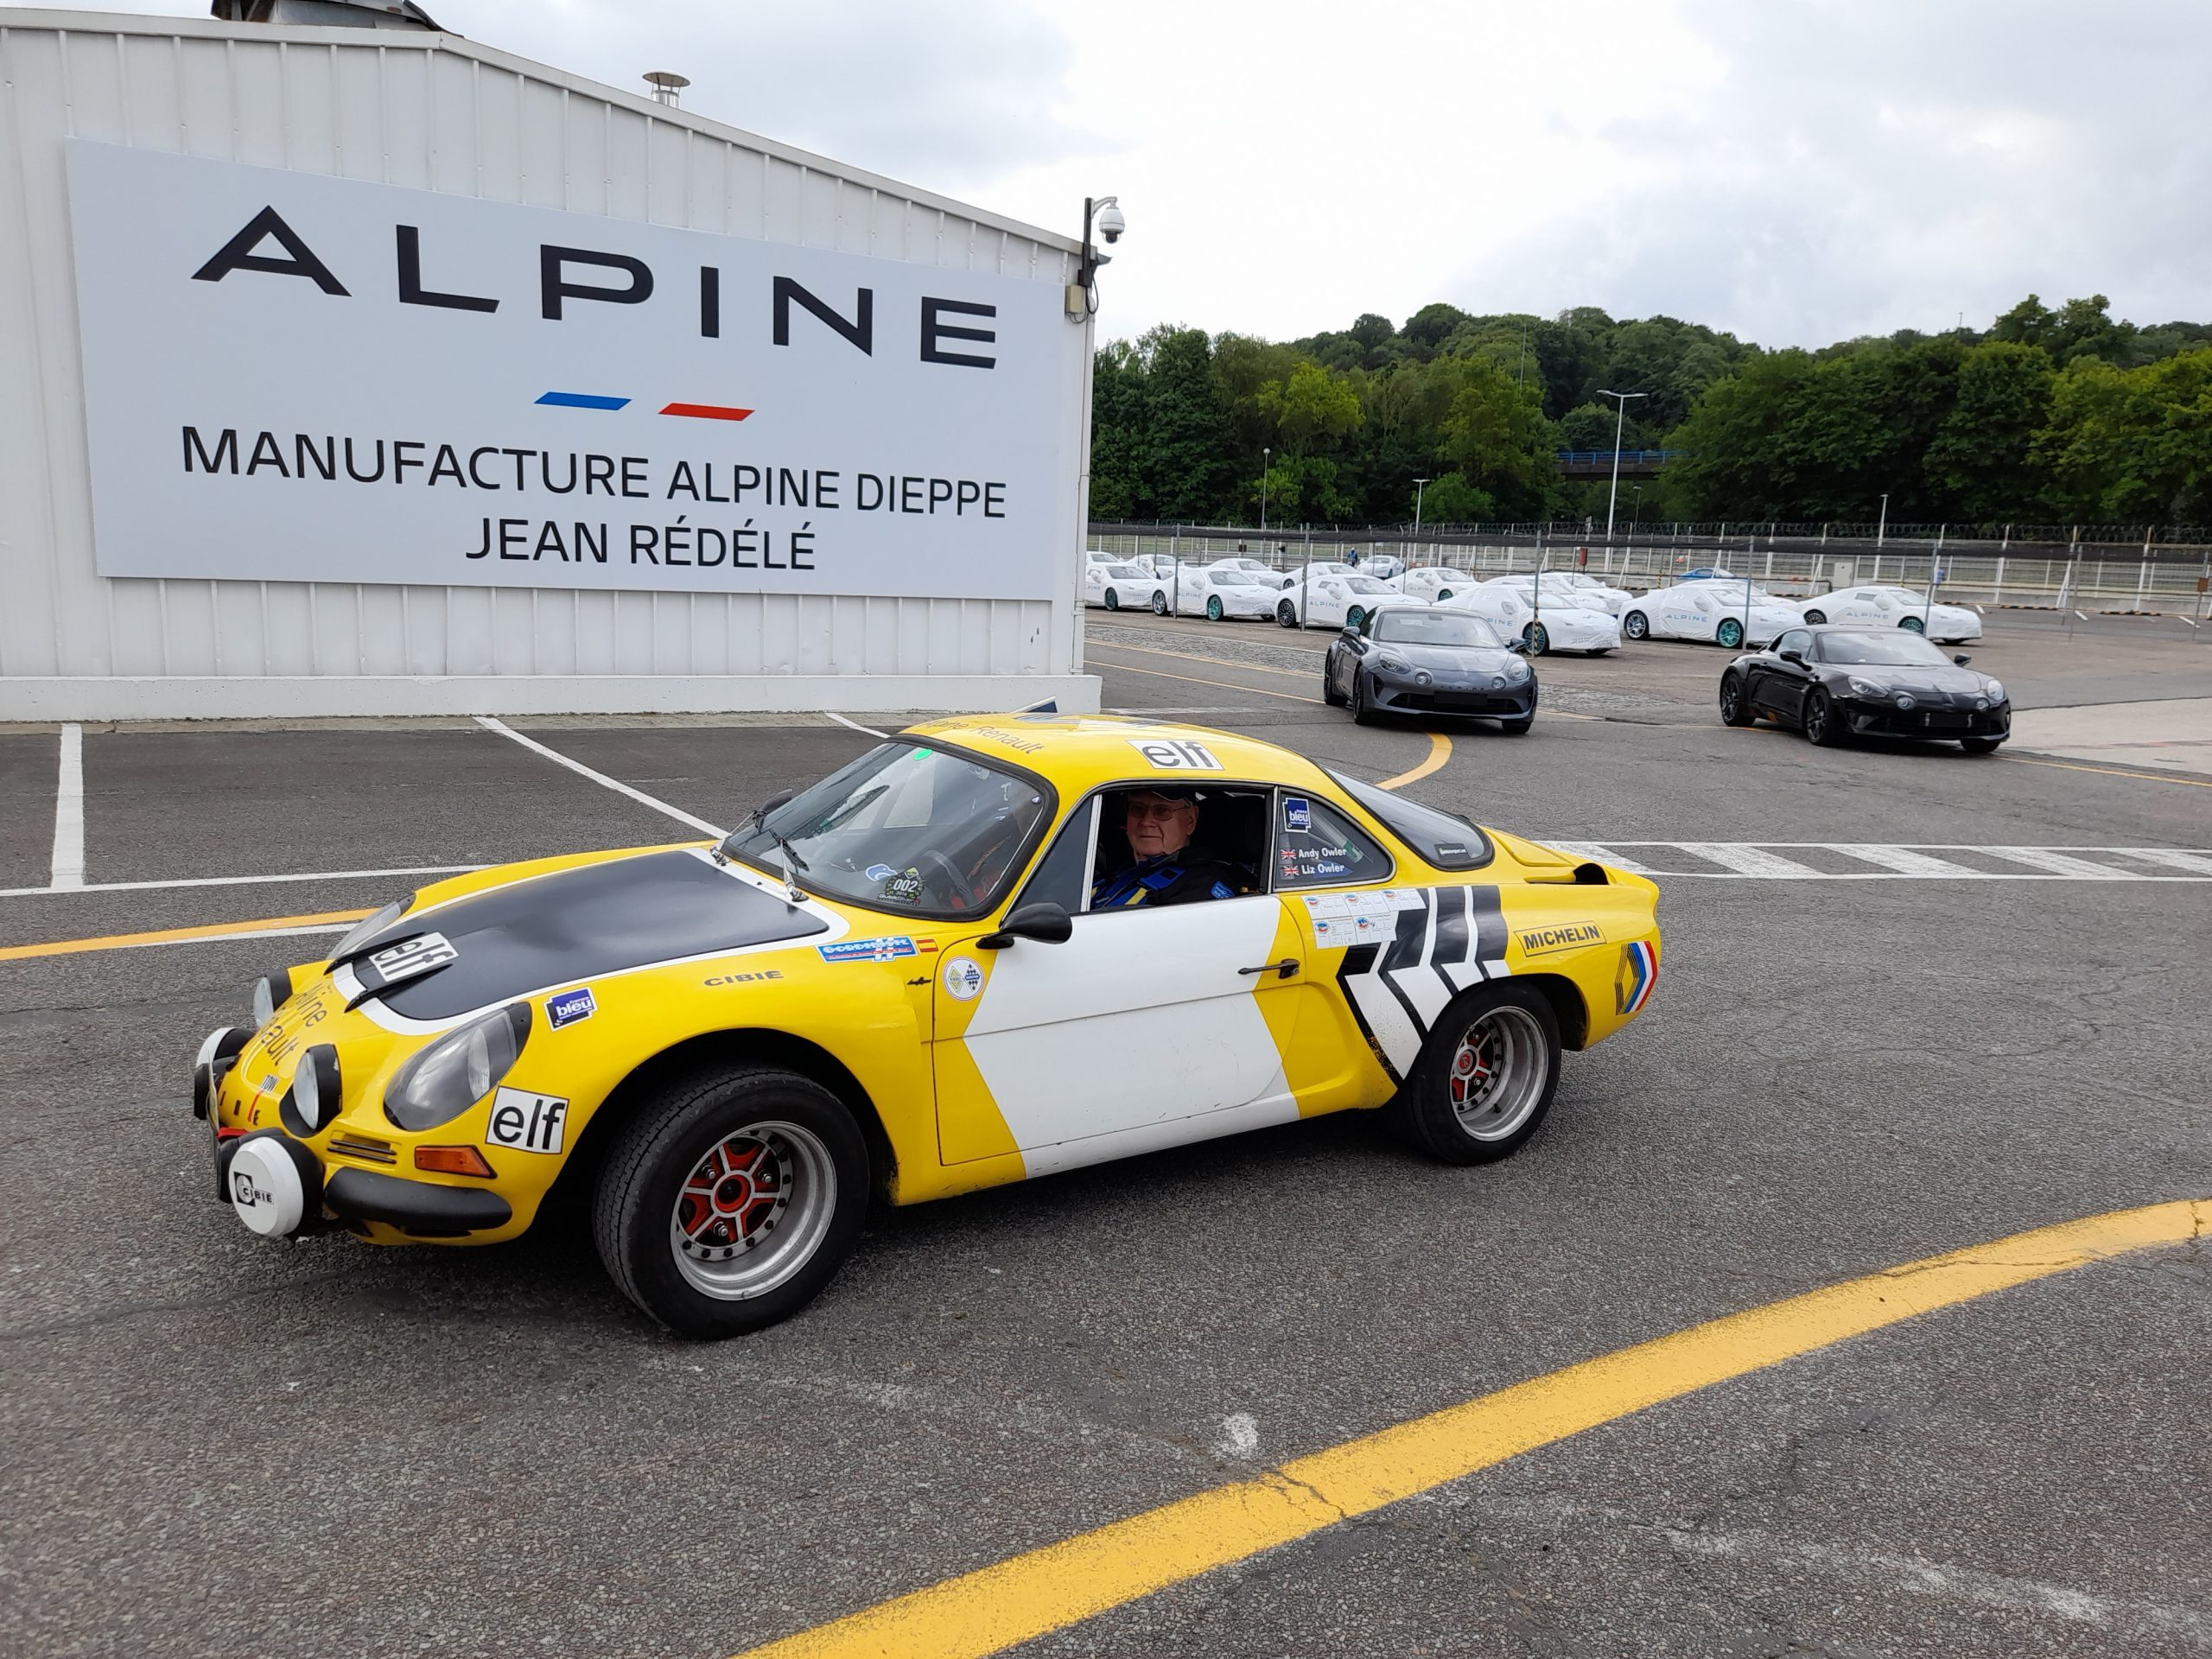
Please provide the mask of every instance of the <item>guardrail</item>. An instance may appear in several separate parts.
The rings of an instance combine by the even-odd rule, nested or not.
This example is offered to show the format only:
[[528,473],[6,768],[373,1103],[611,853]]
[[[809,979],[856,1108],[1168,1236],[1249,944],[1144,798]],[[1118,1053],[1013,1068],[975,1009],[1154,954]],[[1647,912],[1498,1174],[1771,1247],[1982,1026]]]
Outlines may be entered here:
[[[2212,563],[2174,560],[2073,559],[1910,549],[1833,549],[1828,552],[1662,542],[1535,546],[1503,541],[1486,543],[1441,541],[1384,543],[1408,567],[1437,566],[1466,572],[1472,581],[1535,569],[1579,571],[1637,593],[1679,579],[1689,570],[1714,568],[1751,579],[1771,592],[1799,598],[1854,585],[1886,584],[1925,590],[1934,576],[1938,599],[1974,604],[2145,613],[2203,620],[2212,615]],[[1122,531],[1095,532],[1089,545],[1119,558],[1164,553],[1199,565],[1228,556],[1257,557],[1280,571],[1296,572],[1307,560],[1343,562],[1357,550],[1363,569],[1371,564],[1379,543],[1372,537],[1316,536],[1269,545],[1249,535]]]

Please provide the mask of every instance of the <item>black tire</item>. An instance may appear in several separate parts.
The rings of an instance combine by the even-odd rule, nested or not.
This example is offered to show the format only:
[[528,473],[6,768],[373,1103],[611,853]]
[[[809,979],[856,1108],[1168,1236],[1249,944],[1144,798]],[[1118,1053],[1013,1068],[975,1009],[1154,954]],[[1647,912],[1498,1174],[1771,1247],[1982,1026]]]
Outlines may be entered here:
[[1756,716],[1751,709],[1740,677],[1732,671],[1724,675],[1719,691],[1719,709],[1724,723],[1732,727],[1747,727],[1755,723]]
[[1363,678],[1356,666],[1351,679],[1348,702],[1352,717],[1357,724],[1370,725],[1375,723],[1376,715],[1367,702]]
[[[1464,993],[1447,1007],[1433,1028],[1410,1076],[1386,1109],[1395,1129],[1413,1146],[1446,1164],[1470,1165],[1499,1160],[1525,1144],[1548,1115],[1560,1072],[1560,1044],[1555,1015],[1548,997],[1530,986],[1495,981]],[[1453,1075],[1463,1042],[1486,1022],[1496,1037],[1503,1038],[1513,1065],[1541,1068],[1522,1079],[1500,1084],[1514,1092],[1497,1103],[1501,1109],[1486,1114],[1464,1072],[1455,1093]]]
[[1642,611],[1631,609],[1624,613],[1623,619],[1623,633],[1625,638],[1633,641],[1643,641],[1649,636],[1649,620]]
[[1744,645],[1745,634],[1745,624],[1733,618],[1724,618],[1716,627],[1715,642],[1723,648],[1732,650],[1739,649]]
[[1217,621],[1223,620],[1223,608],[1222,602],[1218,595],[1209,595],[1205,607],[1205,614],[1208,620]]
[[1549,649],[1548,631],[1541,623],[1533,621],[1524,626],[1521,639],[1531,656],[1546,655]]
[[1162,616],[1169,614],[1170,608],[1167,596],[1165,592],[1155,590],[1151,601],[1151,609],[1154,614]]
[[1843,721],[1834,712],[1832,701],[1825,690],[1815,689],[1808,693],[1802,709],[1802,721],[1804,735],[1817,747],[1837,747],[1844,741]]
[[1109,611],[1115,611],[1119,609],[1117,591],[1109,587],[1104,592],[1104,607]]
[[[679,1334],[706,1340],[729,1337],[777,1323],[810,1303],[835,1274],[855,1243],[870,1199],[869,1160],[866,1142],[850,1112],[829,1091],[803,1076],[774,1067],[743,1067],[683,1076],[642,1102],[613,1142],[599,1177],[593,1218],[599,1252],[614,1283],[643,1311]],[[737,1243],[702,1226],[693,1250],[680,1247],[676,1238],[686,1184],[730,1142],[753,1140],[774,1177],[772,1185],[742,1176],[747,1203],[774,1202],[757,1229],[747,1210],[739,1209]],[[786,1262],[752,1254],[764,1248],[790,1254]],[[749,1272],[761,1276],[758,1287],[748,1287],[739,1276]],[[702,1287],[726,1275],[720,1294]],[[715,1187],[741,1179],[732,1171]]]
[[1516,719],[1501,720],[1498,723],[1501,734],[1507,736],[1524,736],[1531,730],[1534,721],[1534,715]]
[[1980,737],[1960,739],[1961,749],[1968,755],[1982,756],[1996,753],[2004,741],[2000,738]]
[[1346,698],[1336,690],[1333,656],[1325,658],[1323,685],[1324,702],[1327,706],[1338,707],[1345,703]]
[[1452,596],[1454,591],[1447,587],[1440,589],[1437,595],[1437,599],[1439,602],[1450,600]]
[[1825,625],[1827,620],[1824,612],[1815,609],[1805,612],[1805,620],[1808,624],[1816,626]]

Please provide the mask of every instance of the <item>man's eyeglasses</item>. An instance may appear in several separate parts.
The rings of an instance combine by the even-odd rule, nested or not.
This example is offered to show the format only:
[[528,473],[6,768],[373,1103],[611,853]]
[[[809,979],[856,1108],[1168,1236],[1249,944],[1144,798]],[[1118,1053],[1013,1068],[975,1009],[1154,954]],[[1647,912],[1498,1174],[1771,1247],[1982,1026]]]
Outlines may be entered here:
[[1192,803],[1165,800],[1147,801],[1131,799],[1126,803],[1126,815],[1130,821],[1155,818],[1166,819],[1185,808],[1192,806]]

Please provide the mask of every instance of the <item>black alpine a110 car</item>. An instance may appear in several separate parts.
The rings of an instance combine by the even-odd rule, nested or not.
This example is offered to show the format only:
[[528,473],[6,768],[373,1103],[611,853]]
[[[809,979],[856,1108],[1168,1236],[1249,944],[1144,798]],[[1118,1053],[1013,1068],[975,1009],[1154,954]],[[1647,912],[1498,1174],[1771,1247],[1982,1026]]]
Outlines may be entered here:
[[1486,620],[1455,607],[1390,605],[1370,610],[1331,644],[1325,662],[1323,696],[1332,706],[1348,706],[1361,724],[1382,713],[1452,714],[1497,719],[1507,734],[1524,734],[1533,723],[1539,693],[1536,677],[1520,645],[1503,640]]
[[1917,632],[1893,628],[1808,626],[1784,630],[1766,650],[1738,656],[1723,673],[1719,695],[1720,716],[1726,724],[1746,727],[1763,716],[1796,726],[1816,745],[1834,745],[1853,734],[1958,741],[1969,753],[1991,753],[2009,737],[2011,708],[2001,683],[1969,667],[1967,656],[1949,657]]

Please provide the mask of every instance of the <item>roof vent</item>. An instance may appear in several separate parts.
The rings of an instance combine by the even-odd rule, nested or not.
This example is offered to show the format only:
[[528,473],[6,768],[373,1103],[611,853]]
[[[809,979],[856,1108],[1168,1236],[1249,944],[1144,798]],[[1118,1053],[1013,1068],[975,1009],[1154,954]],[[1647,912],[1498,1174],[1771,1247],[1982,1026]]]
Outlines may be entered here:
[[446,32],[412,0],[212,0],[211,15],[224,21],[274,25],[406,29]]
[[658,102],[671,107],[678,107],[680,90],[691,84],[687,78],[672,72],[654,71],[645,73],[643,78],[653,89],[652,95]]

